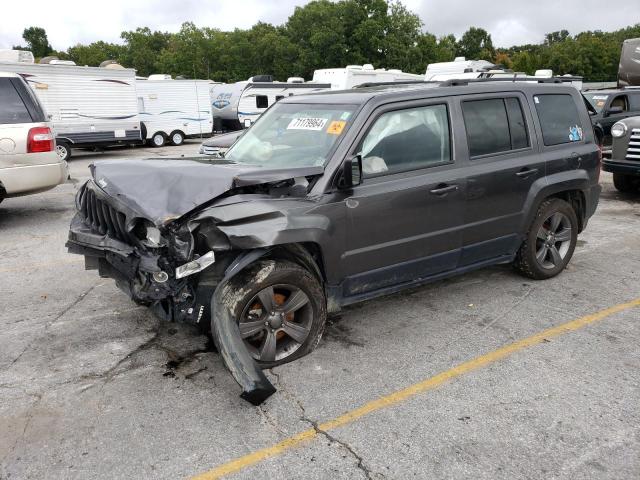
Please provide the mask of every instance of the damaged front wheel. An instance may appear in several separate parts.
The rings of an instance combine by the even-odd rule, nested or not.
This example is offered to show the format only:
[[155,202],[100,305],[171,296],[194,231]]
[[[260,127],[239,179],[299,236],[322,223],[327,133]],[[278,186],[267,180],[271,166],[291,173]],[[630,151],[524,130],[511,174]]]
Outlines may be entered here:
[[236,319],[241,337],[249,353],[261,367],[267,368],[289,362],[307,354],[318,345],[324,329],[326,318],[326,304],[323,289],[315,276],[297,264],[285,261],[266,260],[258,263],[233,280],[225,300],[226,305]]

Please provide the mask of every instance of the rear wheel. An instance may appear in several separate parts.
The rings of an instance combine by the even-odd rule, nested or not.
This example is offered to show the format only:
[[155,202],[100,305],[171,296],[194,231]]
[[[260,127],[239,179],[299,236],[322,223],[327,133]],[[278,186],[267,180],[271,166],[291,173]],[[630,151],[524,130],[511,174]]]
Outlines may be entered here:
[[59,142],[57,142],[56,147],[56,153],[60,159],[65,161],[69,159],[71,156],[71,149],[68,143],[63,141]]
[[549,199],[541,204],[527,234],[526,238],[518,251],[514,265],[519,272],[528,277],[535,279],[547,279],[558,275],[568,264],[573,254],[577,241],[578,225],[576,213],[570,204],[560,199]]
[[617,173],[613,173],[613,182],[616,189],[621,192],[626,193],[637,191],[640,186],[640,180],[632,176]]
[[150,142],[151,146],[158,148],[158,147],[162,147],[165,145],[166,141],[165,135],[161,132],[156,132],[152,137]]
[[178,146],[184,143],[184,138],[185,138],[183,133],[179,131],[175,131],[171,133],[170,138],[171,142],[174,146]]
[[326,302],[323,289],[316,277],[307,270],[296,264],[285,261],[266,260],[257,263],[233,280],[226,292],[223,301],[230,310],[238,323],[240,333],[244,343],[251,355],[261,367],[268,368],[295,360],[309,353],[318,345],[325,327],[326,317]]

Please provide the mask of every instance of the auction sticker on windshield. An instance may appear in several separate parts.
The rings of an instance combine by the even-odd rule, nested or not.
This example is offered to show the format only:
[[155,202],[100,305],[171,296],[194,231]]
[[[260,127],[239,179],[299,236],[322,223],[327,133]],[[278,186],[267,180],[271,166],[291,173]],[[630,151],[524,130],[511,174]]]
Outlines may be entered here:
[[332,121],[327,129],[327,133],[336,135],[340,135],[345,127],[346,123],[345,121]]
[[323,129],[328,119],[324,118],[300,117],[302,118],[295,118],[291,120],[287,127],[287,130],[308,130],[319,131]]

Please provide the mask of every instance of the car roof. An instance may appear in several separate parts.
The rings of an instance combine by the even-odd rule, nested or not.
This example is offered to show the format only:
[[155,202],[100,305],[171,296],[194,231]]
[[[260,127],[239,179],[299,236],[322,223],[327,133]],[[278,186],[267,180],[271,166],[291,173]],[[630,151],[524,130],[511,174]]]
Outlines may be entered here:
[[552,93],[558,89],[564,92],[578,90],[569,84],[503,81],[465,82],[458,84],[450,82],[419,82],[381,84],[357,87],[349,90],[331,90],[293,96],[280,100],[281,103],[342,104],[362,105],[372,99],[378,99],[382,101],[397,100],[409,100],[415,98],[424,98],[488,93],[509,92],[523,92],[533,88],[537,92],[543,89],[547,92]]
[[614,94],[618,94],[625,93],[623,94],[636,93],[640,93],[640,89],[626,89],[622,88],[624,89],[603,89],[589,90],[584,92],[584,94],[607,94],[605,95]]
[[[4,72],[0,70],[0,77],[7,77],[12,78],[19,77],[21,76],[17,74],[12,72]],[[1,65],[0,67],[1,69]]]

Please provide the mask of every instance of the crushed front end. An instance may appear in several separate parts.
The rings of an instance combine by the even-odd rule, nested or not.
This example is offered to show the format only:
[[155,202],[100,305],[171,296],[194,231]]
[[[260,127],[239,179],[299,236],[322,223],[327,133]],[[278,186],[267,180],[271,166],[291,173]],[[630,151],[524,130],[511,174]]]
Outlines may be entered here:
[[93,180],[89,180],[79,191],[76,197],[77,212],[71,223],[67,247],[70,252],[84,255],[86,269],[97,269],[101,277],[114,278],[118,287],[125,292],[137,303],[151,307],[162,319],[197,323],[203,321],[204,312],[210,308],[203,297],[199,305],[196,301],[196,287],[191,276],[216,262],[214,251],[194,253],[195,241],[188,225],[170,225],[166,227],[159,227],[149,220],[144,218],[123,203],[105,193]]

